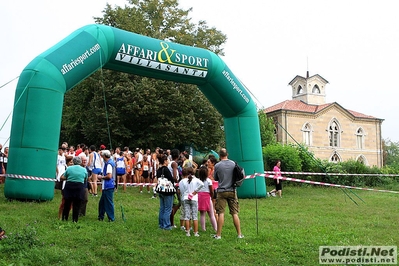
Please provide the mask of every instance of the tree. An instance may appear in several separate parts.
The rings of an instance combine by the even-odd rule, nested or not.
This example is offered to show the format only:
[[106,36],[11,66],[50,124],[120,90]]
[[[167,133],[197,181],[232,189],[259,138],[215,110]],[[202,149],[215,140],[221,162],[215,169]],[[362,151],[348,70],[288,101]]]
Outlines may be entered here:
[[[157,146],[172,148],[182,144],[194,145],[200,149],[204,147],[215,149],[223,143],[224,133],[222,129],[223,121],[221,116],[196,86],[168,81],[160,80],[101,69],[65,95],[61,136],[62,140],[67,140],[72,143],[79,143],[84,142],[90,144],[110,143],[110,146],[148,147],[153,149]],[[206,22],[202,21],[197,25],[192,23],[188,15],[191,9],[185,10],[178,7],[177,0],[130,0],[128,6],[112,8],[108,3],[103,12],[104,16],[95,18],[96,22],[141,34],[155,38],[208,49],[223,56],[222,46],[226,40],[226,36],[216,29],[207,27]]]
[[383,156],[384,166],[399,166],[399,142],[393,142],[389,139],[385,140],[384,138],[383,143]]
[[290,145],[283,145],[279,143],[269,145],[263,148],[263,158],[265,166],[265,170],[271,171],[276,163],[277,160],[280,160],[282,164],[282,171],[294,172],[301,171],[301,159],[296,148]]
[[275,130],[275,126],[272,118],[268,118],[264,111],[265,110],[260,110],[258,113],[260,127],[261,143],[262,147],[264,147],[270,144],[276,144]]

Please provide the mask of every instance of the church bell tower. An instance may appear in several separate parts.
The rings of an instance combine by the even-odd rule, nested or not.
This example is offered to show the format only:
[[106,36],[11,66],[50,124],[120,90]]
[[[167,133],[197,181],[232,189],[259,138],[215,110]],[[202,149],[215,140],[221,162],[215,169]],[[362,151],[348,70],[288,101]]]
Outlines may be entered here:
[[328,82],[324,78],[317,74],[309,77],[309,71],[307,71],[306,78],[298,75],[288,84],[292,87],[292,100],[299,100],[304,102],[308,104],[317,105],[326,104],[326,98],[325,87]]

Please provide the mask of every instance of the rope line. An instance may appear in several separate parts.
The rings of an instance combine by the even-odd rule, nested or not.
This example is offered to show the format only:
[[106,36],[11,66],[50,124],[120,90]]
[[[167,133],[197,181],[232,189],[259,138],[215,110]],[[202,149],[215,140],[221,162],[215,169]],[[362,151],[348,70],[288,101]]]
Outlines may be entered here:
[[[342,185],[330,183],[315,181],[301,179],[286,177],[278,177],[278,179],[295,182],[302,183],[317,185],[334,187],[341,188],[360,190],[379,192],[392,193],[399,194],[399,191],[384,190],[368,188],[356,187],[354,186]],[[54,182],[57,180],[54,178],[46,178],[29,176],[25,175],[7,174],[0,175],[0,176],[4,176],[7,178],[12,178],[25,179],[37,181],[49,181]],[[259,176],[272,179],[274,178],[274,174],[269,174],[265,172],[264,174],[259,173],[255,173],[251,175],[247,175],[245,179],[250,179]],[[118,183],[118,185],[135,186],[156,186],[156,183]]]
[[[306,180],[294,178],[284,177],[278,177],[278,179],[295,182],[311,184],[316,185],[328,186],[340,188],[354,189],[359,190],[363,190],[379,192],[386,192],[399,194],[399,191],[380,190],[376,189],[368,188],[364,188],[352,186],[335,184],[316,181]],[[249,176],[251,177],[260,176],[264,176],[264,177],[273,179],[274,177],[274,175],[264,174],[257,174],[254,176]]]
[[[392,177],[399,176],[399,174],[356,174],[338,173],[322,173],[304,172],[280,172],[281,174],[292,175],[320,175],[339,176],[390,176]],[[270,174],[275,174],[275,172],[271,171],[266,171],[263,173]]]

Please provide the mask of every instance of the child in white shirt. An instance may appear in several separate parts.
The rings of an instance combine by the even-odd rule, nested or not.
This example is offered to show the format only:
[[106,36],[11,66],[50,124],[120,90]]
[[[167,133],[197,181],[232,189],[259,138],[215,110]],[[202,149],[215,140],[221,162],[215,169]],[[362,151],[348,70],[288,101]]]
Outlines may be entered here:
[[[194,232],[194,236],[199,236],[198,231],[198,196],[197,194],[204,185],[202,181],[195,177],[195,176],[191,174],[186,178],[182,179],[179,183],[179,188],[181,195],[182,203],[183,201],[182,208],[184,208],[184,217],[186,233],[186,236],[190,236],[190,219],[193,220]],[[187,170],[192,173],[191,167],[190,166]]]

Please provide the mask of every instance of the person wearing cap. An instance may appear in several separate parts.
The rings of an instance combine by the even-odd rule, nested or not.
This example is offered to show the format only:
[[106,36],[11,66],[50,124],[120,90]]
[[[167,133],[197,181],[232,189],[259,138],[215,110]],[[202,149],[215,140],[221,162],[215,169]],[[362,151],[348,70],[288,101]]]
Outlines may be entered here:
[[78,222],[80,207],[81,203],[84,199],[84,184],[88,177],[87,172],[85,168],[81,166],[81,157],[76,156],[72,158],[73,166],[68,167],[65,172],[61,177],[61,180],[66,180],[63,196],[64,194],[65,202],[62,215],[62,220],[66,220],[67,222],[70,210],[72,204],[73,205],[72,218],[74,222]]
[[115,185],[116,167],[115,163],[112,158],[110,150],[103,150],[101,154],[104,161],[103,173],[102,180],[102,194],[99,202],[99,206],[98,211],[99,209],[98,220],[103,221],[106,212],[109,221],[112,222],[115,220],[114,209],[114,203],[113,201]]

